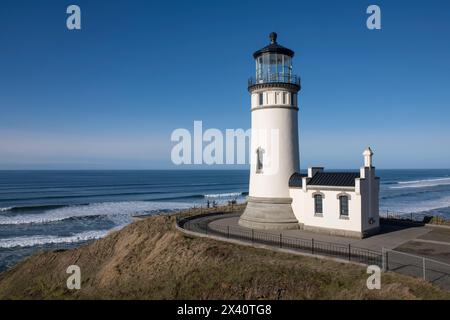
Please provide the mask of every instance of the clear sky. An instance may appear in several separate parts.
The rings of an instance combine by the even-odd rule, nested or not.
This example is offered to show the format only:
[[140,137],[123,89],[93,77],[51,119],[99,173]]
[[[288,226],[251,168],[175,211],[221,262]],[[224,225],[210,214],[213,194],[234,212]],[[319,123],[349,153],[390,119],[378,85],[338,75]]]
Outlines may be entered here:
[[[0,4],[0,169],[147,169],[170,168],[171,132],[177,128],[193,128],[193,120],[202,120],[205,128],[250,128],[250,118],[247,79],[255,73],[252,52],[268,44],[268,33],[277,31],[279,43],[295,51],[294,71],[302,77],[302,90],[299,96],[301,166],[322,165],[331,168],[358,168],[362,162],[361,152],[368,144],[373,148],[375,165],[380,168],[450,168],[450,1],[276,1],[137,1],[63,0],[45,1],[2,0]],[[66,7],[71,4],[80,5],[82,14],[82,30],[70,31],[66,28]],[[382,30],[366,29],[366,9],[371,3],[381,6]]]

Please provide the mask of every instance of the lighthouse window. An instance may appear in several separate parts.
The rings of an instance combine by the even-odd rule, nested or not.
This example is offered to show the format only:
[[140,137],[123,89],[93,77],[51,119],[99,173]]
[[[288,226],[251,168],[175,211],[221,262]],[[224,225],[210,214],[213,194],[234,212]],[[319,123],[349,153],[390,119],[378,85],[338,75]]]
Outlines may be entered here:
[[276,80],[280,81],[285,81],[279,76],[282,76],[283,72],[283,55],[279,54],[277,54],[277,61],[276,70],[278,77],[280,77],[281,78]]
[[285,92],[283,92],[282,97],[283,100],[282,101],[283,104],[286,104],[287,97],[287,93]]
[[265,151],[260,147],[256,150],[257,156],[256,169],[256,173],[262,173],[263,167],[263,155]]
[[262,79],[263,71],[263,61],[262,57],[259,57],[257,61],[257,78],[258,82]]
[[341,196],[339,197],[340,207],[340,216],[342,216],[347,217],[349,213],[348,202],[348,197],[346,196]]
[[292,103],[290,103],[294,106],[298,105],[297,104],[297,94],[293,93],[295,94],[292,94]]
[[258,96],[259,101],[259,105],[263,105],[263,93],[259,93]]
[[323,212],[323,200],[322,195],[318,194],[316,195],[314,195],[314,201],[315,215],[321,215]]

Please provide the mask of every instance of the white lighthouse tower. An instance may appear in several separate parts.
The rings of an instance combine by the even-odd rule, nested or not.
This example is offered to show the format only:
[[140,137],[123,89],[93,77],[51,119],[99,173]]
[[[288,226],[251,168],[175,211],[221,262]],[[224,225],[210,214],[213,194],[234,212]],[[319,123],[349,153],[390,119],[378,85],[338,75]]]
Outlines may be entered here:
[[298,111],[297,94],[300,89],[300,80],[292,71],[292,59],[294,55],[294,51],[277,44],[277,33],[271,32],[270,37],[270,44],[254,53],[253,56],[256,62],[256,75],[249,80],[248,89],[251,96],[251,123],[252,129],[250,178],[248,204],[239,221],[240,225],[251,228],[260,229],[295,229],[300,227],[299,223],[294,214],[291,205],[292,201],[289,190],[289,177],[299,170],[298,119]]

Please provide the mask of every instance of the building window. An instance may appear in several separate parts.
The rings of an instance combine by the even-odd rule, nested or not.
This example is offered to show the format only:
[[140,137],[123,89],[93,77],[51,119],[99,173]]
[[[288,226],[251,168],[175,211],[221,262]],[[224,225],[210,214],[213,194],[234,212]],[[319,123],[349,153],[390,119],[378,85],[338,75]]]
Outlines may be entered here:
[[285,104],[286,104],[286,103],[287,97],[286,99],[287,93],[285,92],[283,92],[282,97],[282,103]]
[[260,106],[263,105],[263,93],[259,93],[258,95],[259,103]]
[[322,195],[318,194],[316,195],[314,195],[314,209],[315,215],[322,215],[323,211],[323,199]]
[[348,217],[349,213],[349,203],[348,196],[340,196],[339,198],[340,216],[347,217]]
[[278,96],[278,92],[275,92],[274,97],[274,104],[277,104]]
[[259,148],[256,150],[257,157],[256,166],[256,173],[262,173],[263,171],[263,155],[265,151],[261,147],[257,147]]

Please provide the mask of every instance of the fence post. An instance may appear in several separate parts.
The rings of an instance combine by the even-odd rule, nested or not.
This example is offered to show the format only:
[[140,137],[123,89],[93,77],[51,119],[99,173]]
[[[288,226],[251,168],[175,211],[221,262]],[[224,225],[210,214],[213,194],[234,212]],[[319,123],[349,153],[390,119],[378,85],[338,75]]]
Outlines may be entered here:
[[349,244],[348,247],[348,258],[350,262],[351,260],[351,244]]
[[423,258],[423,278],[426,282],[426,258]]
[[386,250],[386,257],[385,261],[386,267],[386,271],[389,271],[389,262],[388,255],[389,251]]
[[314,256],[314,239],[312,239],[311,242],[311,251]]
[[282,248],[282,235],[280,232],[280,248]]

